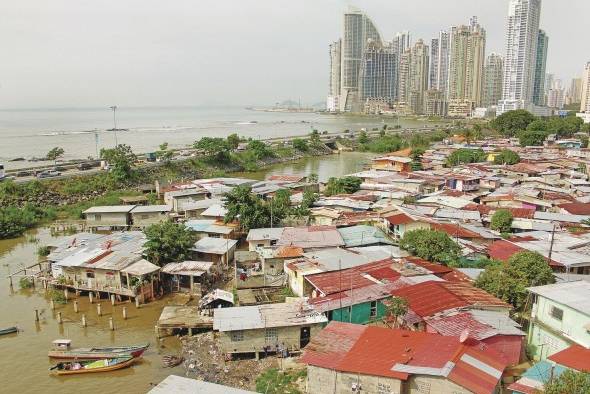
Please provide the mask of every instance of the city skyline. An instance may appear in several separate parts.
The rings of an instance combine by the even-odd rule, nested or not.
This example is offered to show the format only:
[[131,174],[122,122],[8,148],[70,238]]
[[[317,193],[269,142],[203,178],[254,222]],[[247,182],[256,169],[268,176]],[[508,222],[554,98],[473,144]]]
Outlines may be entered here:
[[[441,29],[465,23],[470,16],[477,15],[486,30],[486,52],[504,53],[504,35],[507,1],[455,1],[452,8],[445,3],[421,0],[406,4],[400,1],[329,1],[319,4],[306,0],[281,7],[264,0],[246,4],[235,1],[222,1],[196,5],[185,0],[166,7],[155,3],[130,1],[123,4],[107,1],[97,4],[73,5],[67,1],[45,2],[37,1],[8,3],[3,8],[0,41],[6,60],[0,66],[0,106],[4,108],[51,106],[94,106],[115,102],[121,105],[180,105],[269,104],[289,98],[309,103],[322,102],[328,82],[326,44],[339,38],[341,27],[341,16],[347,5],[352,4],[362,9],[379,28],[383,39],[390,41],[397,31],[410,30],[414,43],[421,37],[428,46]],[[556,0],[544,0],[541,25],[551,39],[546,72],[555,74],[567,84],[573,78],[580,78],[587,55],[577,49],[583,47],[582,27],[590,6],[587,2],[576,1],[566,7]]]

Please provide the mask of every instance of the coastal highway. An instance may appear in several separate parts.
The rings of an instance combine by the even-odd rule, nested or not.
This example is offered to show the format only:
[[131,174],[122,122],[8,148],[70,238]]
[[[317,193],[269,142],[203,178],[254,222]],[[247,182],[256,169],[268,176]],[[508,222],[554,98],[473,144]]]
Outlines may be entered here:
[[[35,179],[43,180],[50,179],[66,179],[72,177],[89,175],[101,172],[106,170],[96,166],[97,160],[76,160],[71,162],[59,163],[55,165],[31,166],[33,167],[6,170],[6,175],[8,179],[12,179],[17,183],[25,183]],[[185,148],[172,149],[175,153],[173,160],[186,160],[194,157],[198,157],[202,154],[197,150],[190,147]],[[325,142],[329,142],[333,140],[337,137],[348,138],[356,137],[361,131],[325,133],[320,135],[320,139]],[[56,167],[62,168],[61,175],[57,176],[40,179],[33,175],[27,176],[17,176],[18,173],[27,172],[34,174],[47,170],[51,170]],[[270,144],[279,145],[290,142],[294,139],[301,138],[309,138],[308,134],[303,135],[283,137],[275,137],[262,140]],[[159,166],[165,163],[157,162],[146,162],[147,158],[145,154],[138,154],[138,161],[135,166],[142,167]],[[439,128],[431,127],[426,128],[411,128],[400,130],[396,130],[396,132],[422,132],[435,131]],[[94,166],[86,170],[81,170],[77,167],[83,163]],[[366,130],[367,134],[372,135],[378,135],[379,131],[372,131]],[[447,125],[446,129],[454,129],[456,126]]]

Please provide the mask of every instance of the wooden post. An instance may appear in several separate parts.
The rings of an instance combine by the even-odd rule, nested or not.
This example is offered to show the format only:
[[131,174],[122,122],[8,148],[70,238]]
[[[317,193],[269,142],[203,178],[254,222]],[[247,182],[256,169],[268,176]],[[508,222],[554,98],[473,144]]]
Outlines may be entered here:
[[140,307],[139,297],[135,297],[135,305],[138,310]]
[[82,317],[82,326],[85,327],[87,326],[87,322],[85,314],[83,314]]
[[126,320],[127,318],[127,308],[125,307],[123,307],[122,311],[123,319]]
[[155,330],[156,338],[159,339],[160,337],[160,333],[159,326],[157,325],[155,325]]
[[31,281],[33,289],[34,289],[36,288],[35,283],[35,278],[33,275],[31,278]]
[[10,284],[10,288],[13,288],[13,284],[12,275],[10,275],[9,278]]
[[109,326],[111,331],[114,331],[115,330],[113,318],[111,316],[109,319]]
[[66,301],[67,301],[69,296],[68,291],[68,289],[66,288],[64,288],[64,296]]
[[50,302],[50,308],[51,310],[55,310],[55,303],[53,299],[51,299]]
[[43,279],[43,286],[46,291],[48,288],[48,281],[45,279]]
[[73,304],[74,310],[74,312],[77,313],[79,312],[78,303],[77,299],[76,301],[75,299]]
[[61,312],[58,312],[57,315],[57,320],[58,324],[62,324],[62,316]]
[[88,295],[89,299],[89,303],[92,304],[93,304],[93,292],[91,291],[89,291]]
[[102,316],[101,304],[99,302],[97,305],[97,312],[98,316]]
[[39,313],[38,309],[35,309],[35,321],[38,322],[39,322]]
[[113,294],[110,295],[111,303],[114,307],[115,303],[115,295]]

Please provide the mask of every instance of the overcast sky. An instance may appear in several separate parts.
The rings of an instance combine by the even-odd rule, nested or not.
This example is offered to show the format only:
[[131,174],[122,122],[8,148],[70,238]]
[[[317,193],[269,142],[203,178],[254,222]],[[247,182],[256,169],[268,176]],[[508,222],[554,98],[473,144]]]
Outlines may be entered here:
[[[441,29],[466,22],[475,14],[488,32],[487,52],[504,52],[504,34],[508,0],[170,0],[3,0],[0,5],[0,108],[31,107],[84,107],[114,104],[129,106],[176,105],[272,104],[289,98],[312,104],[325,99],[328,82],[328,44],[341,35],[342,13],[349,3],[361,8],[372,18],[385,39],[390,39],[396,31],[411,30],[414,40],[418,38],[429,40]],[[590,0],[543,0],[541,24],[550,37],[547,71],[567,81],[581,73],[585,62],[590,60],[587,30]]]

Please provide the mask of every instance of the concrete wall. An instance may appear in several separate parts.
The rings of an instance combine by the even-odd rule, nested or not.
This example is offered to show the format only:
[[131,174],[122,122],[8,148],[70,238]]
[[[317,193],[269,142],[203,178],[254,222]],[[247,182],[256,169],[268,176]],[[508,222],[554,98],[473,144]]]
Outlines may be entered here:
[[89,226],[111,226],[124,227],[130,225],[129,214],[127,213],[90,213],[86,215],[86,224]]
[[[574,309],[543,297],[538,297],[536,302],[533,307],[532,316],[543,325],[547,326],[547,328],[570,338],[586,348],[590,347],[590,335],[584,326],[590,325],[590,317],[579,312]],[[550,314],[553,307],[563,310],[563,317],[561,321],[557,319]]]
[[420,375],[412,375],[405,384],[405,389],[404,393],[411,394],[437,394],[441,393],[464,394],[471,394],[472,392],[443,377]]
[[300,350],[300,335],[301,327],[311,327],[311,339],[323,329],[323,324],[316,324],[314,325],[309,325],[282,327],[278,327],[276,340],[267,341],[265,335],[267,329],[242,330],[243,334],[243,341],[232,341],[232,337],[231,332],[218,332],[218,338],[219,344],[224,353],[240,353],[263,352],[264,346],[271,346],[272,349],[275,349],[275,345],[279,345],[283,347],[287,347],[290,351],[296,350]]
[[142,228],[167,220],[169,216],[166,212],[152,212],[148,213],[132,213],[131,215],[133,226]]
[[269,247],[274,245],[272,244],[276,244],[276,240],[272,240],[267,239],[263,240],[259,240],[249,241],[248,243],[249,247],[249,251],[256,251],[258,246],[259,247]]
[[349,394],[353,392],[352,387],[356,385],[357,388],[360,385],[362,389],[358,392],[365,394],[403,394],[402,381],[397,379],[339,372],[331,370],[308,365],[307,370],[308,374],[307,379],[307,392],[311,394],[323,394],[327,393],[342,394]]

